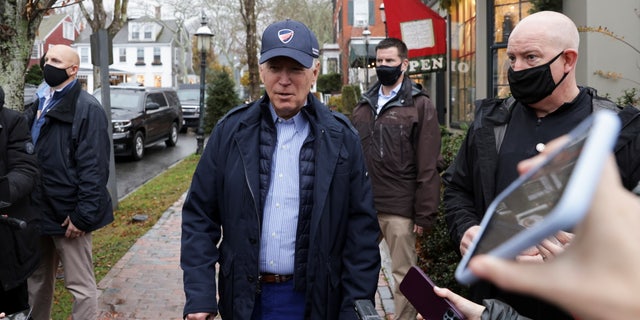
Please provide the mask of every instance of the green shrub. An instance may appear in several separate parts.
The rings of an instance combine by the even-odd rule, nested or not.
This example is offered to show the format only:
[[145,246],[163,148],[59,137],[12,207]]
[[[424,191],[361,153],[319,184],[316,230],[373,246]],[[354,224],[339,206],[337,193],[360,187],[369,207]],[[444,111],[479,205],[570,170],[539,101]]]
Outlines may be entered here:
[[347,85],[342,87],[342,111],[345,115],[350,116],[356,104],[360,98],[359,88],[357,86]]
[[332,95],[329,99],[327,105],[331,108],[339,112],[343,112],[342,97],[341,95]]
[[631,105],[638,107],[640,107],[640,94],[639,90],[635,88],[630,88],[632,89],[625,89],[623,92],[623,96],[620,97],[616,99],[616,103],[622,106]]
[[317,84],[317,91],[324,93],[335,93],[340,92],[342,84],[341,74],[335,73],[331,73],[329,74],[323,74],[318,77]]
[[208,80],[206,104],[205,123],[205,134],[209,134],[219,119],[234,107],[240,104],[240,100],[236,94],[234,81],[227,70],[221,69],[223,70],[213,70],[208,73]]
[[39,64],[34,64],[28,69],[26,74],[25,77],[25,83],[36,85],[36,86],[42,83],[43,79],[43,74],[42,69],[41,69]]
[[[466,295],[467,288],[459,284],[455,279],[454,274],[458,263],[461,257],[458,252],[458,248],[454,246],[449,237],[448,228],[444,219],[444,209],[441,201],[438,215],[434,229],[428,234],[424,234],[417,239],[418,260],[418,264],[434,281],[439,286],[448,288],[459,294]],[[464,139],[465,135],[461,133],[450,131],[441,126],[442,144],[441,152],[447,168],[452,163]]]
[[528,13],[532,14],[541,11],[551,11],[562,12],[563,8],[563,1],[561,0],[532,0],[529,2],[533,5],[532,6]]

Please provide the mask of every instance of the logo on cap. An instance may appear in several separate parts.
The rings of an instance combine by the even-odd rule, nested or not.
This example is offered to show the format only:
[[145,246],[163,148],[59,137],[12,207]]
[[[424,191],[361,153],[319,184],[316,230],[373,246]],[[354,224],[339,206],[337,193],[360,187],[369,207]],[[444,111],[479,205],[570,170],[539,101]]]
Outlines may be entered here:
[[285,44],[289,43],[292,39],[294,35],[294,31],[290,29],[282,29],[278,31],[278,37],[280,41],[284,44]]

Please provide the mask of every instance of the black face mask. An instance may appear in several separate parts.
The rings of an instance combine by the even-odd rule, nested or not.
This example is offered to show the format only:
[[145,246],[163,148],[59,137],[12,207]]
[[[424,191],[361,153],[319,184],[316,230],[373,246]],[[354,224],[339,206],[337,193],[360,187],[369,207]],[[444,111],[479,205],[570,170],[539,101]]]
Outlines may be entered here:
[[394,85],[401,75],[402,73],[401,66],[403,65],[401,64],[397,66],[376,66],[376,72],[378,79],[383,86],[389,86]]
[[52,66],[48,64],[45,64],[43,71],[44,78],[46,83],[51,87],[57,87],[68,79],[69,79],[69,75],[66,73],[66,69],[62,69]]
[[558,83],[554,82],[551,71],[550,65],[565,52],[563,51],[552,59],[552,60],[542,65],[518,71],[514,71],[511,67],[508,71],[508,80],[511,92],[514,98],[519,101],[526,104],[533,104],[545,98],[550,95],[560,83],[564,80],[568,73],[565,73]]

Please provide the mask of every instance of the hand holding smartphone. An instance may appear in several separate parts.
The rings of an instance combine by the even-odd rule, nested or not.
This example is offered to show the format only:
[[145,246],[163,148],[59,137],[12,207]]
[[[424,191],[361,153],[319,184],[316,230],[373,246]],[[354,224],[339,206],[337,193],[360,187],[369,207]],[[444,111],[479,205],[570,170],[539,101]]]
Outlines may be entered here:
[[433,288],[435,285],[431,279],[417,266],[412,266],[400,284],[400,290],[408,300],[422,316],[426,320],[464,320],[462,314],[450,301],[435,294]]

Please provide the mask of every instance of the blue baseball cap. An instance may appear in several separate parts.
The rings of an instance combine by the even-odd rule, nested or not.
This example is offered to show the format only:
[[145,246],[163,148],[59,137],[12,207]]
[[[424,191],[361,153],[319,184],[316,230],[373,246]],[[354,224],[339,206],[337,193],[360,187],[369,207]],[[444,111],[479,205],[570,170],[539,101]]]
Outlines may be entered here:
[[314,58],[319,58],[319,47],[317,39],[314,33],[304,24],[294,20],[289,19],[277,22],[268,26],[263,33],[262,38],[262,45],[259,62],[261,64],[274,57],[283,56],[294,59],[306,68],[311,68]]

